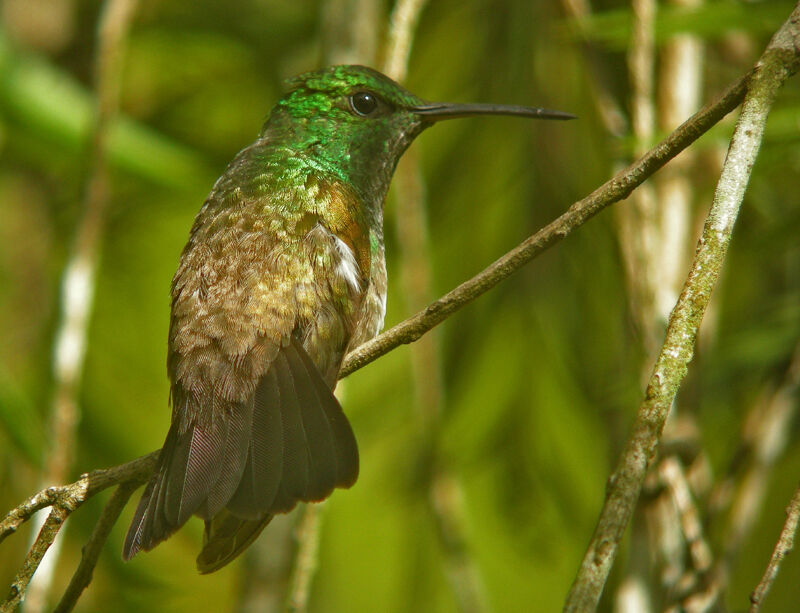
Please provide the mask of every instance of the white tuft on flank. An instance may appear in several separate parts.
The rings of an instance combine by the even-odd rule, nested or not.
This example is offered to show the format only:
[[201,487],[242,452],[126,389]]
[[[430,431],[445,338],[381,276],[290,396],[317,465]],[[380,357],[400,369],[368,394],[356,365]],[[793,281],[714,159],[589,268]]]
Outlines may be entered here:
[[340,256],[341,256],[337,267],[337,273],[342,276],[351,288],[356,292],[360,292],[362,288],[360,278],[360,271],[353,252],[347,244],[338,237],[334,235],[335,244]]
[[378,294],[379,306],[380,311],[380,316],[378,330],[379,331],[383,328],[384,324],[387,304],[387,293],[383,292],[382,294]]

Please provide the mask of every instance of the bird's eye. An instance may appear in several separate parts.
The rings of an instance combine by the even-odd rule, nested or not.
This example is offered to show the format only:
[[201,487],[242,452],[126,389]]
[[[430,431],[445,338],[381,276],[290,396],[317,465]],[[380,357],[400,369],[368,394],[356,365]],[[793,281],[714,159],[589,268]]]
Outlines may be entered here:
[[353,94],[349,98],[350,106],[356,114],[363,116],[368,116],[374,112],[378,107],[378,99],[374,94],[367,92],[358,92]]

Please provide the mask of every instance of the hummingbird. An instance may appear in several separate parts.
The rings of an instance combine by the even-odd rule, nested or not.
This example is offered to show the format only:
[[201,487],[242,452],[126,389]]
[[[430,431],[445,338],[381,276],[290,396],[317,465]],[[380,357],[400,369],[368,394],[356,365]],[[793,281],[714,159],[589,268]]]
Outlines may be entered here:
[[386,76],[368,67],[341,65],[303,74],[288,81],[289,89],[271,111],[257,140],[238,153],[214,186],[195,219],[172,282],[167,367],[170,382],[171,424],[154,471],[135,512],[122,549],[125,561],[167,539],[194,514],[205,521],[203,544],[196,563],[200,574],[219,570],[243,552],[276,514],[290,512],[298,502],[323,501],[336,488],[350,488],[359,476],[359,455],[353,431],[333,392],[344,355],[382,330],[386,307],[387,280],[383,235],[383,205],[396,164],[411,142],[424,130],[438,121],[480,115],[505,115],[562,120],[575,118],[570,114],[546,109],[504,105],[431,103],[417,97]]

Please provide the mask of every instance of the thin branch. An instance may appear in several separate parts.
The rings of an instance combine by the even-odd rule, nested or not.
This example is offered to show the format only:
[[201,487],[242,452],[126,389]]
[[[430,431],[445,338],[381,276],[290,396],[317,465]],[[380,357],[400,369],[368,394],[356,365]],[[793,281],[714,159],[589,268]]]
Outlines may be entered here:
[[768,112],[780,86],[800,66],[800,3],[771,40],[748,83],[748,89],[706,223],[684,288],[671,315],[665,339],[653,371],[631,435],[616,469],[610,478],[605,502],[596,530],[565,603],[564,611],[592,611],[596,608],[626,527],[632,514],[647,469],[653,460],[666,417],[691,360],[698,329],[721,269],[733,228],[761,142]]
[[588,196],[572,205],[565,213],[514,248],[481,272],[432,303],[428,307],[352,351],[346,357],[340,372],[340,379],[347,376],[402,344],[414,342],[453,313],[489,290],[611,204],[626,198],[632,191],[741,103],[746,91],[748,74],[739,79],[716,101],[708,105],[691,117],[639,160],[614,176]]
[[682,464],[675,456],[671,455],[663,460],[658,467],[659,475],[670,495],[677,517],[688,554],[689,569],[683,578],[682,583],[686,580],[687,576],[693,580],[707,572],[713,560],[711,550],[704,537],[702,521],[690,486]]
[[[666,423],[660,444],[658,464],[650,469],[644,483],[643,496],[651,499],[642,504],[648,521],[653,553],[658,554],[657,569],[661,591],[654,599],[668,605],[664,612],[675,613],[679,610],[694,613],[709,610],[705,603],[710,601],[718,583],[709,568],[713,559],[712,552],[703,535],[704,525],[696,500],[702,500],[711,482],[710,466],[701,445],[699,430],[693,415],[672,410]],[[648,490],[653,490],[652,481],[658,482],[659,494],[648,496]]]
[[42,559],[53,543],[60,529],[71,511],[62,505],[54,505],[51,510],[41,528],[20,570],[12,582],[9,594],[4,602],[0,604],[0,613],[11,613],[23,600],[30,582],[41,563]]
[[[687,148],[650,182],[634,192],[626,206],[616,208],[620,248],[624,260],[630,306],[646,360],[641,364],[643,381],[647,380],[652,360],[659,348],[670,312],[680,293],[692,248],[696,241],[695,231],[689,225],[692,184],[689,175],[695,151]],[[707,548],[701,538],[696,542],[691,539],[690,532],[699,533],[700,526],[692,499],[694,495],[683,469],[683,448],[673,436],[679,431],[691,432],[692,413],[680,415],[680,406],[671,409],[661,444],[670,444],[660,454],[659,463],[650,472],[644,485],[658,474],[662,492],[640,506],[645,516],[651,564],[644,563],[641,556],[629,556],[626,563],[628,570],[641,585],[641,594],[648,592],[651,602],[671,602],[704,579],[707,564],[699,564],[693,553]],[[699,105],[702,45],[695,34],[679,33],[666,39],[656,50],[654,38],[656,5],[634,0],[633,39],[628,59],[631,88],[632,123],[637,148],[648,147],[657,129],[663,133],[673,129]],[[696,5],[699,0],[670,0],[669,5]],[[644,530],[633,530],[631,539],[644,539]],[[679,419],[682,423],[680,428],[671,428]],[[660,581],[653,582],[655,568]],[[692,438],[681,442],[692,445]]]
[[85,480],[83,476],[78,482],[64,486],[56,486],[45,489],[35,494],[13,509],[0,521],[0,543],[9,535],[15,532],[22,524],[30,519],[33,514],[40,510],[57,504],[75,491],[85,487]]
[[121,488],[129,489],[128,496],[138,487],[148,480],[155,468],[159,451],[155,451],[130,462],[110,468],[97,470],[82,475],[79,480],[69,485],[48,488],[34,495],[8,513],[0,522],[0,541],[14,531],[37,511],[47,506],[52,506],[51,511],[24,561],[22,569],[13,582],[11,591],[7,599],[0,604],[0,613],[12,610],[24,598],[29,582],[40,565],[45,554],[52,544],[67,517],[81,506],[87,500],[102,490],[121,483]]
[[[724,543],[712,574],[714,581],[713,587],[719,597],[728,585],[732,567],[740,551],[741,547],[754,528],[762,510],[771,474],[779,457],[784,453],[790,438],[791,425],[798,411],[795,396],[800,385],[800,343],[798,343],[783,380],[775,389],[770,389],[761,394],[745,416],[741,428],[742,445],[734,452],[729,473],[713,490],[710,503],[712,522],[727,509],[728,517]],[[741,465],[745,466],[743,471],[734,468]]]
[[54,610],[54,613],[67,613],[73,610],[80,596],[93,578],[93,572],[103,547],[113,527],[131,496],[140,484],[134,480],[119,485],[104,508],[96,524],[89,540],[83,548],[81,561],[60,601]]
[[787,518],[785,522],[778,541],[775,547],[768,565],[760,582],[750,597],[751,604],[750,613],[756,613],[761,610],[761,605],[777,575],[782,559],[793,549],[795,536],[800,520],[800,485],[796,490],[787,510]]
[[409,57],[414,34],[419,17],[428,0],[398,0],[391,14],[387,45],[387,50],[383,68],[385,73],[396,81],[404,81],[407,74]]
[[89,486],[88,476],[84,475],[78,482],[64,488],[63,495],[53,504],[51,509],[24,561],[21,569],[12,583],[10,591],[5,601],[0,604],[0,613],[11,612],[23,600],[30,582],[41,563],[43,558],[55,540],[64,522],[71,513],[83,504],[87,497]]
[[286,613],[305,613],[307,609],[311,583],[317,567],[320,531],[324,502],[305,505],[299,523],[297,536],[298,547],[285,609]]

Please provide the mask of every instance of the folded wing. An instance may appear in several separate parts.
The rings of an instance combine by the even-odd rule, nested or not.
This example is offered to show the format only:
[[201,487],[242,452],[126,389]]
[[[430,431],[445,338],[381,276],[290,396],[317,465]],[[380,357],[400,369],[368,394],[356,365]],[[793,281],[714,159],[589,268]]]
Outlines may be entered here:
[[335,397],[299,341],[293,338],[278,353],[248,402],[237,404],[203,424],[193,423],[182,431],[177,423],[173,423],[162,450],[158,470],[144,492],[125,542],[123,557],[128,560],[140,550],[148,550],[174,533],[193,513],[207,520],[204,546],[198,558],[198,567],[203,573],[217,570],[241,553],[260,532],[274,514],[289,511],[300,501],[318,501],[324,499],[337,487],[350,487],[357,479],[359,462],[356,442],[348,421]]

